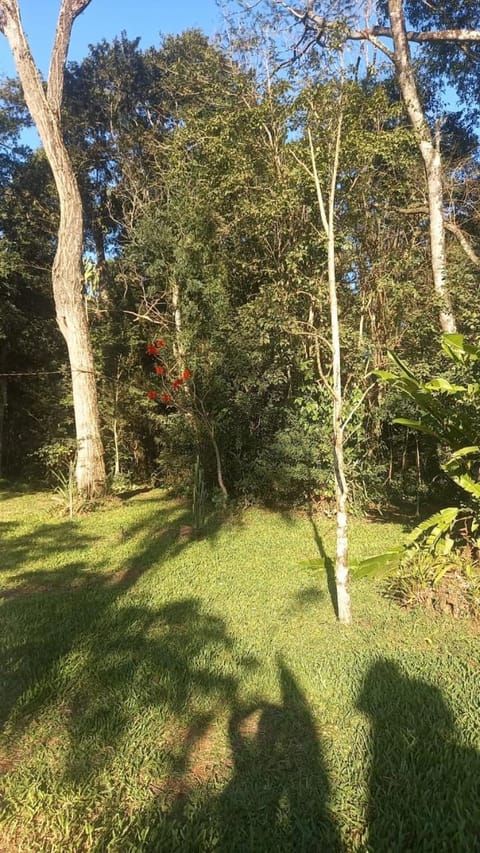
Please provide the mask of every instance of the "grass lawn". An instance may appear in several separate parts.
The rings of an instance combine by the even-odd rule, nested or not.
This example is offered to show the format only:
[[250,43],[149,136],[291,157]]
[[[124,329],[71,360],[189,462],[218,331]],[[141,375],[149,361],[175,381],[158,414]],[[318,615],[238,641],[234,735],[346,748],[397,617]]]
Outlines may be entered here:
[[[140,493],[122,503],[72,521],[52,517],[48,495],[0,493],[0,851],[190,852],[236,853],[370,851],[374,853],[455,853],[480,851],[480,668],[478,631],[468,622],[404,611],[384,599],[368,580],[352,584],[354,625],[347,629],[335,622],[326,574],[302,567],[301,561],[334,551],[332,522],[252,510],[227,520],[212,520],[204,539],[192,542],[178,533],[189,519],[186,507],[156,491]],[[353,520],[351,528],[351,556],[369,555],[399,541],[401,525]]]

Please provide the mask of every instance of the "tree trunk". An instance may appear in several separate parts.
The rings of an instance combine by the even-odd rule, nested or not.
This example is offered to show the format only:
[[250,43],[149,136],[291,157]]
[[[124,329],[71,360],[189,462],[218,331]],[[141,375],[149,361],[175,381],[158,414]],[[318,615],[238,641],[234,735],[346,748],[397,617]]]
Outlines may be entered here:
[[335,261],[334,203],[339,161],[342,121],[341,113],[337,130],[334,158],[327,211],[324,204],[323,195],[317,171],[314,148],[310,132],[309,138],[312,166],[322,224],[327,238],[328,254],[328,276],[331,328],[332,360],[333,424],[333,446],[336,504],[336,550],[335,577],[338,620],[344,624],[351,624],[351,605],[349,589],[348,550],[348,515],[347,511],[348,491],[345,473],[344,453],[343,402],[341,370],[341,351]]
[[17,0],[3,0],[0,4],[0,26],[10,45],[29,111],[36,126],[55,180],[60,206],[60,219],[56,254],[52,270],[52,282],[58,325],[66,341],[70,363],[77,444],[76,481],[81,495],[91,498],[104,492],[106,479],[93,357],[83,297],[82,255],[83,251],[83,212],[81,198],[71,162],[63,141],[60,120],[60,111],[63,89],[63,70],[73,21],[90,0],[62,0],[59,19],[52,56],[47,95],[31,54],[21,23]]
[[48,158],[54,173],[60,204],[60,220],[57,249],[52,272],[52,278],[57,320],[58,324],[67,344],[71,371],[77,445],[76,479],[79,493],[90,498],[103,493],[106,479],[93,357],[83,295],[82,253],[83,249],[83,215],[81,199],[68,155],[60,137]]
[[440,306],[440,324],[443,332],[453,333],[456,329],[451,302],[446,283],[445,227],[443,209],[443,183],[439,136],[434,139],[428,125],[418,93],[413,70],[403,11],[403,0],[388,0],[388,7],[394,46],[394,59],[397,80],[405,107],[417,137],[425,168],[430,222],[431,261],[434,287]]
[[0,341],[0,480],[3,476],[3,466],[4,444],[4,434],[5,416],[7,405],[7,377],[3,373],[5,369],[6,353],[6,341]]

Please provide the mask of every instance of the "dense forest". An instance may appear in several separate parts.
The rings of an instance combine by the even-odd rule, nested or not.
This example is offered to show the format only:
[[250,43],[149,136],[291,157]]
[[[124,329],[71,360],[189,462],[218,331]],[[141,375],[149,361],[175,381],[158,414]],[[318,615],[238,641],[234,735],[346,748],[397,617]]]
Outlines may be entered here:
[[[16,0],[0,0],[0,36],[11,51],[19,76],[0,83],[0,850],[39,853],[471,853],[479,850],[480,758],[480,308],[480,151],[479,147],[480,1],[336,0],[225,2],[222,34],[210,39],[198,29],[163,36],[150,48],[126,32],[93,45],[79,62],[66,59],[76,18],[97,0],[51,0],[60,12],[46,80],[35,65]],[[34,129],[41,144],[28,147]]]
[[[338,141],[332,220],[341,354],[346,474],[352,506],[410,502],[414,505],[440,503],[454,487],[441,468],[441,449],[434,435],[393,423],[396,417],[419,419],[415,402],[377,376],[388,365],[388,351],[407,364],[421,383],[437,375],[460,381],[461,365],[450,362],[441,347],[442,330],[474,344],[478,337],[478,143],[476,133],[478,72],[474,45],[432,40],[411,49],[410,65],[427,133],[441,156],[445,258],[441,295],[432,268],[431,209],[421,138],[402,96],[397,63],[377,24],[368,40],[351,40],[349,9],[340,5],[322,30],[318,13],[309,19],[279,3],[233,17],[225,38],[211,42],[197,30],[163,38],[158,46],[145,49],[126,35],[92,46],[82,63],[67,63],[61,120],[64,140],[82,194],[84,229],[82,301],[94,354],[103,445],[110,488],[119,489],[145,481],[188,492],[197,455],[213,502],[227,498],[282,505],[328,505],[335,491],[332,458],[332,356],[327,237],[322,224],[314,177],[327,195]],[[43,148],[31,150],[22,144],[22,131],[31,122],[17,82],[7,79],[1,88],[1,230],[0,431],[2,475],[53,484],[75,459],[76,445],[67,351],[56,321],[51,281],[58,226],[58,197]],[[407,28],[475,28],[479,10],[474,2],[453,15],[413,1],[404,4]],[[379,4],[379,21],[388,22],[387,4]]]

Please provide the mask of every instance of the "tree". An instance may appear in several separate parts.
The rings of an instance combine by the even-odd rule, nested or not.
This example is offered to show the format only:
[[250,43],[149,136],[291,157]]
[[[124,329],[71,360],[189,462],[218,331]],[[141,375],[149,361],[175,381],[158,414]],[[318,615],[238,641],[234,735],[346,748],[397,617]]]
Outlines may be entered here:
[[337,129],[329,192],[326,205],[319,177],[312,137],[308,130],[313,175],[322,225],[327,239],[328,270],[327,274],[329,291],[332,357],[333,441],[336,506],[337,534],[335,575],[339,621],[345,624],[351,623],[351,609],[348,585],[348,522],[347,507],[348,493],[344,457],[344,436],[342,378],[342,367],[335,253],[335,195],[338,177],[342,126],[342,113],[340,113]]
[[65,63],[73,24],[76,18],[89,4],[90,0],[62,0],[51,59],[46,91],[30,50],[23,28],[17,0],[0,0],[0,28],[8,40],[15,62],[27,106],[37,128],[54,178],[59,201],[60,211],[56,253],[52,269],[52,279],[57,321],[67,345],[71,371],[77,445],[76,478],[79,491],[84,496],[93,497],[104,492],[106,477],[102,445],[93,355],[83,299],[83,215],[82,202],[72,164],[63,140],[61,117]]
[[[304,9],[299,9],[287,4],[282,0],[274,0],[277,5],[284,7],[305,26],[305,37],[301,39],[303,51],[315,43],[323,43],[328,32],[337,32],[345,39],[370,42],[392,61],[404,105],[416,135],[425,170],[429,213],[431,261],[434,289],[439,302],[440,325],[443,332],[450,333],[455,332],[455,323],[450,294],[446,279],[446,261],[444,207],[440,123],[432,133],[419,92],[409,43],[429,44],[448,43],[465,46],[480,43],[480,31],[476,29],[457,28],[432,30],[421,32],[407,31],[405,20],[405,5],[418,7],[418,3],[405,4],[404,0],[391,0],[378,4],[381,12],[386,11],[390,26],[374,25],[360,28],[352,25],[349,19],[350,6],[341,2],[335,4],[335,13],[329,18],[330,9],[324,14],[315,10],[315,2],[307,2]],[[383,42],[385,38],[393,41],[393,51]],[[438,3],[426,4],[430,11],[437,9]]]

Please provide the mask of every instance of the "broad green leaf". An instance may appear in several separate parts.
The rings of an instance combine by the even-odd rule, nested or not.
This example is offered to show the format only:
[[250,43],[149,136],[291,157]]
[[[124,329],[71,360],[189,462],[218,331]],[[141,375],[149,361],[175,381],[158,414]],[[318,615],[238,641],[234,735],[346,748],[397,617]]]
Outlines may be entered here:
[[449,461],[445,464],[449,464],[452,461],[465,456],[480,453],[480,445],[471,445],[473,446],[468,446],[460,448],[451,455]]
[[365,577],[380,577],[391,573],[397,569],[405,552],[405,547],[402,545],[381,554],[363,560],[356,564],[352,565],[352,570],[355,578],[359,579]]
[[463,363],[468,360],[475,361],[480,358],[480,348],[474,345],[465,343],[464,336],[456,332],[451,334],[445,334],[442,339],[442,350],[457,363]]
[[474,497],[480,500],[480,483],[475,481],[469,474],[453,474],[447,470],[449,477],[458,485],[468,493]]
[[393,423],[402,425],[413,429],[431,436],[439,440],[442,440],[438,433],[421,422],[405,418],[393,418]]
[[429,382],[424,385],[424,388],[430,391],[438,391],[442,393],[453,394],[457,393],[461,391],[465,392],[467,390],[465,386],[458,385],[454,385],[447,380],[442,377],[436,377]]
[[420,536],[433,528],[437,528],[441,531],[447,531],[460,512],[460,507],[447,507],[434,514],[426,519],[414,528],[405,540],[407,545],[412,544],[417,541]]
[[316,557],[318,558],[313,558],[308,560],[304,560],[300,561],[300,565],[306,568],[316,570],[320,569],[325,570],[325,559],[320,557]]

